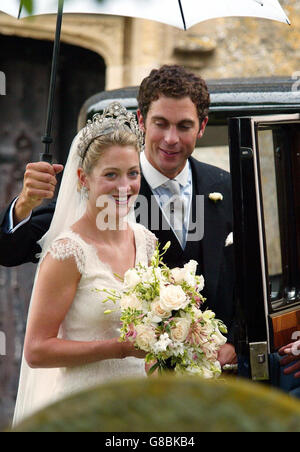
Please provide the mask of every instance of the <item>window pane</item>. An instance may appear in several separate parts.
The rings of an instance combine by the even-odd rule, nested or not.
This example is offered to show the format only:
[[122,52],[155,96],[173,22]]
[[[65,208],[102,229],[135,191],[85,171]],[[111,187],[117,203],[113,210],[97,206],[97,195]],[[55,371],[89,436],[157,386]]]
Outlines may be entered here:
[[271,291],[271,299],[274,300],[281,298],[282,274],[283,273],[282,262],[280,232],[278,205],[278,198],[276,178],[275,159],[273,136],[272,130],[264,130],[262,129],[258,131],[258,139],[260,163],[260,171],[261,177],[265,231],[267,252],[268,272],[270,277]]

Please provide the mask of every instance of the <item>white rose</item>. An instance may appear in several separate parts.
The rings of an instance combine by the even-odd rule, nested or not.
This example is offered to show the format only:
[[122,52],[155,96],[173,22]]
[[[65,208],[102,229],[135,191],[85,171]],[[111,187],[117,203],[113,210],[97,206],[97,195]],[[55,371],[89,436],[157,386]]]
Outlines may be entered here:
[[168,285],[161,288],[160,295],[160,305],[163,311],[169,311],[183,309],[187,305],[188,301],[186,295],[181,286]]
[[194,260],[190,260],[187,264],[184,265],[184,268],[190,273],[194,275],[196,274],[197,266],[198,266],[198,262]]
[[151,312],[147,312],[147,316],[143,319],[144,323],[148,324],[148,325],[152,324],[152,326],[158,326],[154,324],[158,324],[162,322],[162,318],[158,316],[154,313],[150,311]]
[[198,292],[202,292],[205,286],[205,280],[203,276],[203,275],[199,276],[198,275],[197,280]]
[[190,272],[186,272],[185,277],[184,279],[187,284],[192,287],[195,287],[196,285],[196,279],[194,274],[193,276]]
[[196,271],[198,264],[196,261],[192,260],[188,262],[190,263],[185,264],[183,268],[179,268],[177,267],[171,270],[171,276],[176,284],[179,284],[183,282],[187,282],[189,285],[194,286],[196,281],[195,278]]
[[215,318],[215,314],[214,312],[210,310],[207,310],[203,312],[203,316],[204,320],[208,321]]
[[166,319],[170,317],[171,315],[171,311],[169,310],[165,310],[165,309],[161,307],[160,300],[161,299],[157,298],[151,303],[151,312],[152,312],[161,319]]
[[[206,323],[202,326],[202,330],[203,334],[205,334],[208,338],[214,333],[215,329],[213,325],[211,324],[213,323]],[[204,316],[204,314],[203,313],[202,320]]]
[[171,328],[171,338],[173,341],[184,342],[186,339],[189,332],[191,323],[190,322],[187,318],[174,318],[175,326]]
[[171,270],[171,277],[174,281],[175,283],[179,284],[184,281],[184,272],[182,268],[180,268],[176,267]]
[[157,341],[156,334],[155,336],[155,331],[151,326],[145,325],[140,324],[135,327],[136,333],[137,333],[135,341],[136,345],[142,350],[149,352],[153,346]]
[[218,351],[219,347],[216,347],[216,344],[214,344],[206,342],[207,343],[205,343],[201,345],[202,351],[205,355],[208,360],[213,360],[211,359],[217,360],[218,356]]
[[154,268],[148,267],[143,273],[142,278],[142,282],[145,283],[152,283],[156,280],[160,280],[162,278],[161,269],[162,268]]
[[132,295],[123,295],[120,301],[120,304],[121,310],[125,310],[129,308],[134,309],[141,310],[142,308],[142,303],[135,294],[130,294]]
[[191,309],[193,314],[194,314],[194,318],[197,320],[202,318],[202,311],[194,306],[193,305]]
[[142,281],[140,277],[135,269],[130,269],[125,273],[124,278],[124,284],[126,288],[133,288]]
[[220,331],[216,331],[215,333],[211,335],[211,338],[217,346],[222,346],[226,344],[227,343],[227,339],[226,337],[222,335]]

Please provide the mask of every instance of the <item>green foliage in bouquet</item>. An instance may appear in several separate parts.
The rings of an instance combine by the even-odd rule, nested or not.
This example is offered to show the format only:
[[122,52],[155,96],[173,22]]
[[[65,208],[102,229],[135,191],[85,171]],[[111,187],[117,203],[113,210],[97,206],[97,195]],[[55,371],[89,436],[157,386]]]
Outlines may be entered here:
[[14,432],[300,432],[300,404],[298,400],[262,385],[238,379],[204,380],[200,378],[182,377],[176,378],[169,375],[158,378],[146,378],[110,383],[69,398],[47,408],[25,421],[14,429]]

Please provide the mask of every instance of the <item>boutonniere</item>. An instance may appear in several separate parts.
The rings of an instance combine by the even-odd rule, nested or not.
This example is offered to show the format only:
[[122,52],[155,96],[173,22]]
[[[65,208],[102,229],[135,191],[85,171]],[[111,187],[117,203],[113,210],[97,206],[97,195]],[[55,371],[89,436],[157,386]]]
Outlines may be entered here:
[[210,193],[209,195],[209,199],[216,203],[220,201],[223,201],[223,195],[221,193],[215,192],[214,193]]
[[233,232],[231,232],[226,239],[225,243],[225,247],[227,247],[231,245],[233,245],[234,241],[233,240]]

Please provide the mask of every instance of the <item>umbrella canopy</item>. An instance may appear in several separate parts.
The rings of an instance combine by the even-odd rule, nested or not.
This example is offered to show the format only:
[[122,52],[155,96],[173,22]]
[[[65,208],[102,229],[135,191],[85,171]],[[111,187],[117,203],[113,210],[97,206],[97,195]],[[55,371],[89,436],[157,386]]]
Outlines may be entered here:
[[[285,13],[277,0],[104,0],[100,3],[95,0],[65,0],[64,13],[81,13],[104,14],[124,16],[142,18],[156,21],[180,28],[189,28],[200,22],[220,17],[231,17],[235,16],[244,17],[255,17],[269,19],[286,23],[290,23]],[[33,15],[57,13],[57,0],[36,0]],[[20,0],[0,0],[0,10],[18,18]],[[29,15],[23,7],[21,18]]]

